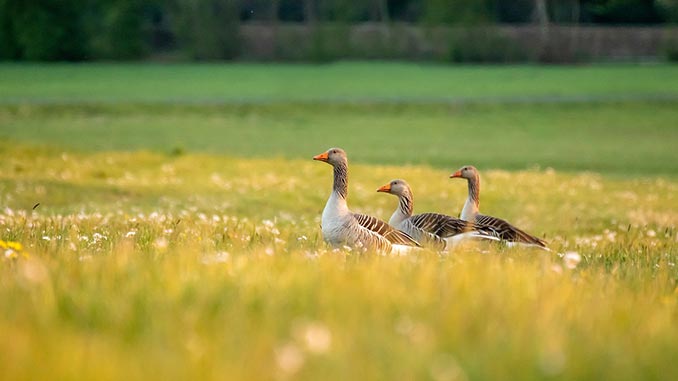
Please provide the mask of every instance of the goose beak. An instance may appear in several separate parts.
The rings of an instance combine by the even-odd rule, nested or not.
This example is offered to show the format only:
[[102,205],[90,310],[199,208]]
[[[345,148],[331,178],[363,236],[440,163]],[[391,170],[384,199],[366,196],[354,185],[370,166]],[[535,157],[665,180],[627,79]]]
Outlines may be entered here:
[[450,174],[450,178],[461,178],[462,176],[461,170],[459,170],[457,171],[451,175]]
[[313,160],[316,160],[320,161],[327,162],[329,158],[328,152],[324,152],[324,153],[319,154],[313,157]]
[[391,191],[391,187],[390,183],[385,185],[384,185],[377,189],[377,192],[384,192],[389,193]]

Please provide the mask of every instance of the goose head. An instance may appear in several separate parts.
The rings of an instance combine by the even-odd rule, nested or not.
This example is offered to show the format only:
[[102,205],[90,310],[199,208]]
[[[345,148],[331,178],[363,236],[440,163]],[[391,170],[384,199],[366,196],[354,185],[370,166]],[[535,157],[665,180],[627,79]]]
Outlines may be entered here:
[[476,168],[474,166],[470,165],[466,165],[461,168],[452,174],[451,173],[450,178],[463,178],[469,180],[473,179],[477,177],[478,177],[478,172]]
[[410,188],[408,184],[405,180],[399,179],[395,179],[377,189],[377,192],[382,192],[392,194],[398,196],[402,196],[411,193]]
[[333,166],[343,163],[347,163],[347,157],[346,153],[343,149],[339,148],[331,148],[325,152],[324,152],[313,157],[313,161],[314,160],[325,162]]

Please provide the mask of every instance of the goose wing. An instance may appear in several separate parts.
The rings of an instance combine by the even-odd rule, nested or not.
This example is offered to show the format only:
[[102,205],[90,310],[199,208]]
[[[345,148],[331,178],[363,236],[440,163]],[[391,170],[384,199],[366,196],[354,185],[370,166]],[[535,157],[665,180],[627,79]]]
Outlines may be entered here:
[[501,239],[507,241],[536,245],[543,248],[547,248],[547,243],[544,241],[534,236],[527,233],[504,220],[496,217],[478,214],[475,219],[475,223],[480,226],[489,228],[494,230],[496,236]]
[[393,244],[412,246],[422,246],[407,233],[395,229],[385,222],[374,217],[362,214],[352,213],[353,216],[360,226],[368,230],[385,238]]
[[465,232],[475,230],[473,224],[447,215],[436,213],[421,213],[413,216],[409,219],[413,225],[425,231],[444,238]]

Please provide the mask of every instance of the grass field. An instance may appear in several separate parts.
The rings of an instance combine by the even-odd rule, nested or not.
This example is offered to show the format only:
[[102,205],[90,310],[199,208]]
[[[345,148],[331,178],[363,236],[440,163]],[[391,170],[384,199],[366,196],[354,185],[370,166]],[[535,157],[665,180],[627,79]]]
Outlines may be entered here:
[[[672,380],[678,378],[678,176],[678,132],[677,67],[434,67],[378,63],[317,66],[192,66],[114,65],[0,66],[0,366],[2,380],[69,379],[107,380],[136,379],[471,380],[521,379],[538,380]],[[319,233],[320,214],[331,187],[331,168],[309,158],[332,146],[346,147],[351,161],[349,203],[353,209],[388,219],[397,200],[374,190],[392,178],[403,177],[414,187],[416,210],[458,214],[465,197],[465,184],[447,177],[462,164],[477,164],[483,177],[482,210],[507,219],[550,242],[553,253],[475,244],[445,255],[427,251],[405,256],[383,256],[327,248]]]
[[475,100],[518,101],[545,99],[553,101],[598,98],[624,99],[667,98],[675,100],[678,95],[678,67],[674,65],[551,67],[529,66],[463,66],[457,67],[392,63],[340,63],[325,65],[273,65],[251,64],[216,65],[137,65],[104,64],[72,65],[0,65],[2,89],[0,101],[9,103],[30,102],[56,103],[83,102],[144,102],[199,103],[303,101],[347,102],[364,101],[410,101],[422,103],[430,102]]

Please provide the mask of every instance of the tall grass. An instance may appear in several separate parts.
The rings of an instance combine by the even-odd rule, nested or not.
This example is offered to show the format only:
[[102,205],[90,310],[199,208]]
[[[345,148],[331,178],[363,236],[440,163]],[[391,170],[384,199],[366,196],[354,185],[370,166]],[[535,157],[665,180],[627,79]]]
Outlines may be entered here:
[[[1,223],[2,240],[23,243],[23,255],[5,256],[0,261],[0,371],[4,379],[341,379],[422,379],[445,380],[484,379],[674,379],[678,374],[675,358],[678,353],[678,247],[676,181],[670,178],[612,179],[589,173],[568,174],[552,171],[484,172],[483,210],[508,219],[551,242],[553,253],[470,245],[446,255],[423,251],[404,256],[381,256],[327,248],[319,236],[319,215],[331,184],[329,168],[314,162],[277,159],[236,159],[192,154],[174,157],[148,153],[74,153],[5,145],[0,165]],[[417,211],[457,212],[465,195],[464,184],[447,179],[447,171],[418,166],[409,167],[352,165],[349,202],[354,209],[386,218],[395,206],[395,198],[375,193],[376,186],[394,177],[405,177],[414,188]]]

